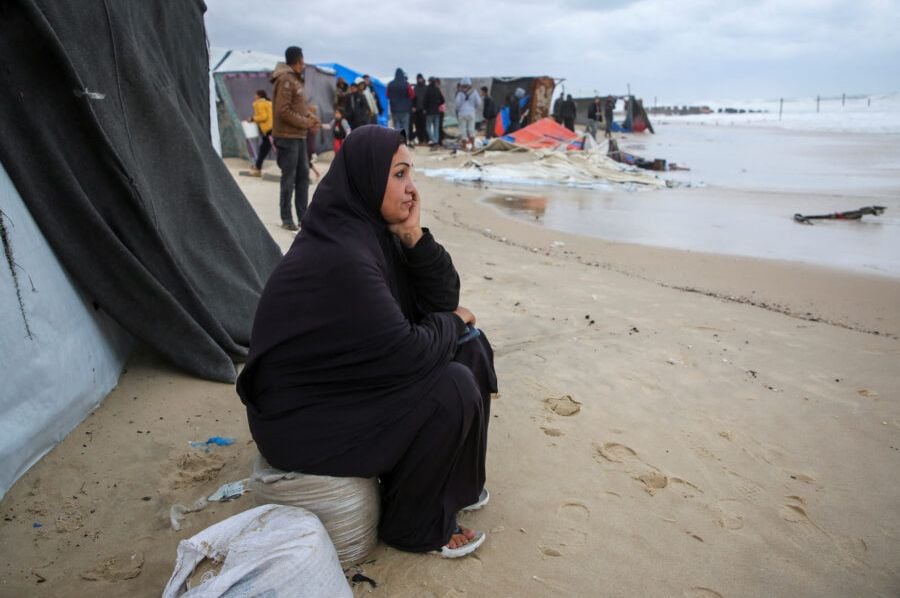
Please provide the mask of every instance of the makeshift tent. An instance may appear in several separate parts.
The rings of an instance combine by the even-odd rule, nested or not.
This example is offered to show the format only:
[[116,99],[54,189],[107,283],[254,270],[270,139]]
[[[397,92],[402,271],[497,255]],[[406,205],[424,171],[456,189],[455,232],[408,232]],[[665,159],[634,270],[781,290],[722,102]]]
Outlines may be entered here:
[[[387,98],[386,85],[382,80],[370,75],[370,79],[383,109],[382,113],[378,118],[378,123],[385,126],[388,126],[389,106]],[[330,69],[336,77],[342,77],[349,85],[358,77],[362,77],[364,73],[358,72],[338,63],[319,63],[318,66]]]
[[234,361],[244,357],[261,288],[282,255],[211,145],[207,51],[201,2],[54,2],[50,0],[17,0],[4,3],[0,23],[0,66],[5,78],[0,90],[0,161],[12,184],[1,184],[5,263],[0,263],[3,317],[0,323],[2,349],[0,443],[0,491],[4,489],[67,432],[114,386],[131,338],[166,357],[176,367],[205,378],[231,383],[235,376]]
[[511,95],[519,88],[523,89],[526,93],[525,97],[520,100],[520,105],[524,119],[524,124],[530,124],[538,121],[550,115],[551,103],[555,83],[552,77],[494,78],[491,87],[491,96],[500,111],[495,130],[498,135],[503,133],[509,128],[509,114],[507,104]]
[[[257,137],[249,142],[241,123],[252,115],[252,105],[257,89],[263,89],[272,98],[271,73],[278,62],[282,62],[284,57],[252,51],[232,51],[217,49],[211,55],[210,66],[212,70],[217,94],[217,108],[222,157],[255,158]],[[304,85],[307,99],[324,123],[330,122],[333,117],[336,78],[334,70],[326,66],[307,64],[304,73]],[[329,129],[321,128],[314,132],[316,148],[331,149],[333,136]]]

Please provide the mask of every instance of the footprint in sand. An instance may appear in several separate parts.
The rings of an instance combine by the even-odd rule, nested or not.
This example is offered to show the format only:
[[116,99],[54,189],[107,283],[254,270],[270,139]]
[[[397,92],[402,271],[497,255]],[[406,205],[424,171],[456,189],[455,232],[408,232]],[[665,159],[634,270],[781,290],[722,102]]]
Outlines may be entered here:
[[709,505],[710,510],[713,512],[715,521],[719,527],[729,531],[736,531],[744,527],[744,515],[742,515],[742,505],[740,501],[731,499],[727,499]]
[[559,437],[565,435],[560,429],[556,428],[542,427],[541,428],[545,435],[552,437]]
[[565,395],[560,397],[551,397],[544,400],[547,409],[556,414],[562,416],[571,416],[577,414],[581,408],[581,403],[575,400],[569,395]]
[[213,453],[201,453],[185,453],[171,460],[176,469],[171,478],[171,488],[175,489],[204,483],[215,479],[225,465],[225,460],[220,455]]
[[629,460],[636,459],[637,455],[635,451],[629,447],[615,442],[609,442],[599,446],[595,445],[595,461],[599,457],[606,461],[616,463],[623,463]]
[[634,450],[623,444],[612,442],[608,442],[601,445],[594,444],[594,458],[597,462],[619,463],[628,465],[626,472],[630,474],[633,479],[641,483],[645,491],[652,496],[665,488],[677,488],[683,498],[692,498],[698,493],[702,493],[701,489],[695,485],[681,478],[668,476],[655,467],[642,461]]
[[798,523],[809,524],[817,527],[812,521],[806,511],[806,504],[804,498],[794,495],[785,497],[790,501],[783,505],[779,515],[786,521],[793,523]]
[[541,542],[538,546],[539,550],[547,557],[561,557],[573,554],[586,544],[587,534],[584,530],[588,528],[587,524],[590,520],[591,512],[588,506],[579,500],[567,500],[559,506],[554,521],[554,527],[543,534]]

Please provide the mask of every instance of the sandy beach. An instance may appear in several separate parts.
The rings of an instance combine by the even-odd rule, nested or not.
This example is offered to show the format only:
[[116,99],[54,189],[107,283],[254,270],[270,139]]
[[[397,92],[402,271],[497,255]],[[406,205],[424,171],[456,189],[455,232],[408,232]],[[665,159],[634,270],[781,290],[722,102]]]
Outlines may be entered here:
[[[462,304],[472,309],[495,348],[500,391],[493,404],[488,457],[489,506],[463,517],[463,523],[487,532],[487,541],[474,556],[453,561],[380,547],[354,570],[377,582],[353,584],[356,596],[683,596],[691,598],[773,596],[897,596],[900,587],[900,279],[802,263],[617,243],[532,225],[482,201],[491,191],[418,175],[425,223],[452,255],[462,280]],[[192,378],[155,356],[138,350],[109,398],[19,481],[0,502],[0,596],[157,596],[172,573],[178,541],[255,504],[252,495],[186,515],[181,532],[170,529],[169,510],[174,503],[190,504],[225,483],[248,477],[256,452],[234,387]],[[279,228],[277,167],[269,166],[262,180],[241,175],[247,164],[230,159],[227,166],[281,248],[289,247],[294,235]],[[663,189],[651,193],[725,195],[735,202],[753,199],[752,190],[711,186],[701,189]],[[416,167],[462,165],[469,157],[419,151]],[[236,444],[202,450],[188,444],[212,436],[235,437]],[[330,153],[316,165],[324,173]]]

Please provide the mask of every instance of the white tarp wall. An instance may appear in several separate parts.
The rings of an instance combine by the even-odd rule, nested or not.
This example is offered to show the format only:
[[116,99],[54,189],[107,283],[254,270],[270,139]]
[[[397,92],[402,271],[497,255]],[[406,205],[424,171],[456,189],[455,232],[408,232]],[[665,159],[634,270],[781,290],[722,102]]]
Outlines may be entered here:
[[[35,463],[58,443],[94,409],[115,386],[133,344],[131,337],[109,318],[94,309],[75,288],[31,216],[4,169],[0,163],[0,216],[6,235],[0,257],[0,447],[0,497]],[[11,251],[14,264],[10,264],[7,249]]]

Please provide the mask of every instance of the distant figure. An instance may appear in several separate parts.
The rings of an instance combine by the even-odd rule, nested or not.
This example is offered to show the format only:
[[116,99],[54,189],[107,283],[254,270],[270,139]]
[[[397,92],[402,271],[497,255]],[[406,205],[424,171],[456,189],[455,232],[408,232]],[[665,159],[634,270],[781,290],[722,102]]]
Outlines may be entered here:
[[624,99],[624,110],[625,116],[622,124],[622,128],[626,131],[632,131],[633,108],[632,97],[630,96]]
[[552,111],[552,116],[557,124],[562,124],[561,110],[561,106],[563,101],[564,95],[562,92],[556,99],[553,104]]
[[336,155],[340,149],[344,140],[352,129],[349,123],[344,117],[343,112],[340,108],[336,108],[334,114],[334,118],[331,123],[330,127],[333,134],[333,150]]
[[[316,138],[321,127],[321,124],[317,124],[309,129],[306,140],[306,149],[309,168],[311,173],[315,174],[317,181],[321,176],[321,175],[314,165],[315,158],[317,154],[317,142]],[[310,110],[312,115],[317,116],[317,109],[315,105],[311,105]]]
[[483,106],[483,111],[482,113],[485,125],[485,135],[486,139],[492,139],[495,135],[494,129],[496,121],[496,117],[498,112],[493,100],[488,94],[488,89],[486,86],[482,86],[480,90]]
[[[444,122],[446,110],[446,100],[443,95],[442,90],[441,93],[442,101],[438,109],[439,111],[438,134],[438,144],[442,146],[444,142],[445,135],[444,128]],[[435,77],[435,81],[438,89],[441,89],[442,82],[439,77]]]
[[262,166],[271,148],[270,134],[273,128],[273,120],[272,103],[265,90],[260,89],[256,91],[256,98],[252,104],[254,115],[246,122],[253,122],[257,124],[260,136],[260,142],[255,163],[251,170],[251,176],[262,177],[261,170]]
[[409,84],[405,73],[401,68],[397,68],[395,72],[395,78],[387,85],[387,92],[393,128],[404,131],[406,143],[411,145],[412,141],[410,126],[410,122],[412,110],[412,100],[410,96]]
[[526,94],[525,90],[521,88],[517,88],[514,92],[509,95],[507,100],[507,104],[509,120],[509,124],[506,128],[505,133],[508,134],[515,132],[521,128],[522,113],[521,108],[521,102]]
[[345,108],[346,100],[350,92],[347,81],[341,77],[337,77],[336,81],[335,98],[335,107]]
[[281,172],[280,197],[280,214],[283,228],[293,231],[298,230],[298,225],[294,223],[291,211],[291,202],[296,188],[295,207],[299,224],[308,206],[309,164],[306,149],[306,138],[309,130],[319,125],[318,119],[311,111],[305,95],[303,78],[304,64],[302,49],[296,46],[289,46],[285,52],[285,63],[277,63],[271,78],[273,85],[273,135],[278,153],[277,159]]
[[414,132],[417,142],[421,145],[428,143],[428,136],[426,124],[425,100],[427,89],[427,85],[423,75],[419,73],[416,78],[416,84],[414,88],[413,118]]
[[460,84],[460,88],[455,97],[455,107],[457,116],[459,131],[459,135],[463,151],[470,151],[474,149],[475,128],[476,114],[482,107],[481,97],[472,86],[470,78],[466,77],[461,79]]
[[573,132],[575,131],[575,127],[574,123],[577,115],[577,108],[575,103],[571,94],[568,94],[565,100],[561,103],[560,114],[564,126],[568,129]]
[[363,75],[363,80],[366,86],[363,91],[365,97],[368,102],[372,114],[371,115],[368,124],[378,124],[378,118],[383,112],[383,108],[371,82],[371,77],[367,74]]
[[611,138],[611,130],[615,106],[617,101],[615,97],[610,94],[606,99],[604,106],[604,113],[605,135],[606,138]]
[[353,81],[357,91],[351,92],[347,116],[348,116],[352,127],[355,129],[366,124],[370,124],[372,118],[378,118],[373,116],[371,105],[366,95],[366,84],[362,77],[358,77]]
[[441,114],[440,109],[444,103],[444,98],[436,79],[431,77],[428,84],[425,101],[426,126],[428,133],[429,144],[432,149],[436,149],[439,143],[440,135],[439,131]]
[[599,127],[599,122],[603,120],[604,108],[604,104],[599,96],[595,96],[593,102],[589,105],[587,114],[588,122],[587,127],[588,131],[594,140],[596,140]]

